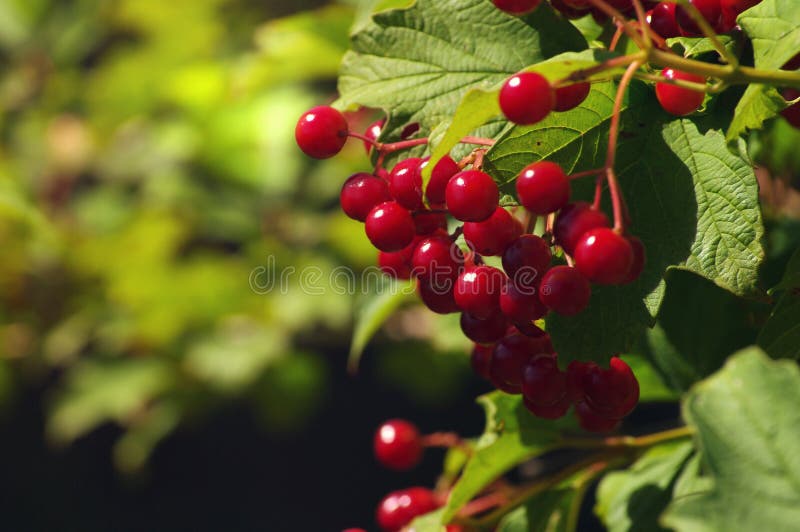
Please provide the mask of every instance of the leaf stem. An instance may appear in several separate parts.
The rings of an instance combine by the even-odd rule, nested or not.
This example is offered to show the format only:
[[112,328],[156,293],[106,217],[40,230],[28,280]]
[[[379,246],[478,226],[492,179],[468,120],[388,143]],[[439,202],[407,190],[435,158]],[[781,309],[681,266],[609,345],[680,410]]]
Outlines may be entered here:
[[642,448],[651,447],[658,444],[679,439],[688,438],[694,434],[694,430],[688,426],[681,427],[637,437],[633,436],[613,436],[602,438],[565,438],[564,443],[566,447],[595,449],[593,448]]
[[494,139],[478,137],[466,136],[468,137],[463,137],[460,141],[460,143],[469,144],[479,145],[484,146],[493,146],[496,142]]

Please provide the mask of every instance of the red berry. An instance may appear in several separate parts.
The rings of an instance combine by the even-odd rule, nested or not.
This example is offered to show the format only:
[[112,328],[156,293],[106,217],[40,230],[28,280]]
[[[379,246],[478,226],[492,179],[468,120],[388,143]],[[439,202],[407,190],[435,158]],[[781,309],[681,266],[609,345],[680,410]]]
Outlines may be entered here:
[[540,287],[539,296],[542,303],[549,308],[559,314],[569,316],[578,314],[584,310],[588,304],[591,294],[591,289],[589,283],[577,269],[566,266],[556,266],[548,271],[543,277]]
[[[712,28],[716,29],[720,28],[721,12],[720,0],[688,0],[700,13],[705,20],[710,24]],[[694,21],[689,14],[687,10],[679,5],[676,10],[676,19],[683,35],[689,37],[702,35],[701,29]]]
[[[563,15],[566,19],[578,19],[587,15],[587,8],[574,8],[567,4],[567,0],[549,0],[552,7]],[[579,3],[583,0],[573,0],[573,3]]]
[[671,2],[661,2],[654,7],[649,13],[647,18],[650,28],[656,33],[664,39],[676,37],[680,36],[681,32],[676,19],[676,4]]
[[509,279],[503,288],[500,295],[499,304],[503,314],[508,317],[511,321],[522,323],[530,322],[541,318],[547,313],[548,309],[540,302],[537,289],[531,287],[523,288],[519,288]]
[[381,204],[372,209],[368,215],[365,222],[366,235],[375,247],[382,251],[390,252],[402,250],[412,242],[415,235],[415,227],[413,218],[410,212],[394,202],[389,201]]
[[[377,121],[376,121],[369,125],[364,134],[364,136],[373,141],[377,141],[380,136],[383,127],[386,121],[382,119]],[[367,152],[369,154],[373,148],[373,144],[365,140],[364,145]]]
[[[800,103],[796,103],[788,107],[781,112],[781,114],[794,128],[800,128]],[[786,88],[781,91],[782,96],[788,101],[800,98],[800,90],[790,88]]]
[[449,156],[444,156],[434,167],[432,171],[430,180],[426,188],[425,193],[428,200],[431,204],[444,204],[446,200],[445,197],[447,184],[452,177],[460,171],[458,164]]
[[601,433],[613,431],[619,426],[619,420],[606,418],[600,415],[592,409],[592,407],[585,402],[576,403],[575,414],[579,421],[580,426],[586,431]]
[[390,191],[395,201],[405,208],[411,210],[424,209],[424,204],[422,198],[422,180],[421,171],[426,159],[414,158],[409,158],[397,164],[392,170],[390,174],[389,185]]
[[473,315],[466,313],[461,313],[460,324],[461,328],[466,337],[478,344],[490,344],[499,340],[505,336],[508,325],[508,321],[502,313],[495,312],[485,319],[478,318]]
[[533,340],[521,334],[513,334],[502,339],[495,346],[490,365],[490,376],[493,384],[506,393],[515,394],[521,393],[522,373],[525,366],[535,353]]
[[720,32],[728,32],[736,26],[736,20],[739,15],[748,9],[758,4],[762,0],[720,0],[721,14]]
[[499,310],[499,297],[506,280],[506,276],[501,270],[488,266],[478,266],[462,272],[456,281],[454,296],[457,304],[463,311],[471,314],[480,319],[486,319]]
[[637,379],[628,365],[621,359],[617,357],[612,357],[609,368],[605,369],[595,365],[590,367],[583,380],[585,399],[593,411],[599,415],[611,419],[620,419],[630,413],[637,404],[639,397],[639,387]]
[[446,186],[446,205],[452,216],[461,221],[468,222],[480,222],[486,220],[495,212],[499,201],[499,191],[497,185],[488,174],[475,170],[461,172],[452,177]]
[[459,308],[455,301],[453,293],[454,282],[451,280],[435,283],[430,279],[419,279],[417,287],[421,299],[428,309],[438,314],[447,314],[459,312]]
[[378,264],[380,269],[388,276],[399,279],[410,279],[412,275],[412,270],[413,266],[412,261],[413,255],[416,248],[421,239],[420,237],[415,237],[410,244],[401,250],[396,252],[387,252],[379,251],[378,256]]
[[426,210],[420,210],[413,213],[414,222],[417,235],[426,236],[438,231],[443,231],[447,229],[447,216],[442,212],[433,212]]
[[540,405],[532,403],[526,397],[522,400],[525,406],[535,416],[543,419],[554,420],[562,418],[568,412],[571,403],[566,396],[552,405]]
[[542,342],[541,348],[542,352],[552,353],[553,351],[549,336],[540,328],[530,321],[515,321],[510,333],[506,334],[514,334],[518,333]]
[[629,236],[627,238],[628,242],[631,246],[633,253],[633,261],[629,273],[621,282],[621,284],[627,284],[635,282],[640,277],[646,263],[646,251],[644,246],[640,239],[636,237]]
[[424,450],[420,434],[416,426],[404,420],[394,419],[386,422],[379,427],[374,438],[374,452],[377,459],[382,465],[390,469],[402,471],[411,469],[420,462]]
[[359,173],[352,176],[345,181],[340,194],[340,202],[342,209],[348,217],[363,222],[365,221],[370,211],[378,205],[392,199],[389,190],[388,184],[383,179],[364,173]]
[[547,79],[538,73],[530,72],[524,72],[511,77],[502,88],[499,95],[499,102],[502,112],[509,121],[519,125],[532,125],[544,119],[553,109],[555,105],[555,93]]
[[497,207],[492,215],[483,222],[467,222],[463,224],[463,233],[468,246],[478,254],[486,256],[501,255],[508,245],[522,234],[524,227],[507,211],[501,207]]
[[590,83],[576,83],[568,86],[561,87],[555,90],[555,102],[554,111],[563,112],[570,110],[580,105],[589,95],[591,88]]
[[575,360],[569,363],[566,373],[567,394],[571,401],[577,403],[585,400],[585,387],[584,382],[589,374],[597,365],[593,362],[583,362]]
[[535,214],[544,215],[557,211],[568,203],[570,195],[570,184],[568,178],[558,164],[547,161],[541,161],[532,164],[523,169],[516,182],[516,190],[520,202],[526,209]]
[[414,487],[393,492],[387,495],[379,504],[376,515],[377,521],[381,529],[385,532],[396,532],[411,522],[414,518],[437,509],[439,505],[433,492],[425,488],[419,487]]
[[551,258],[550,248],[542,238],[529,234],[525,234],[512,242],[503,253],[502,262],[504,270],[518,287],[536,287],[544,274],[549,269]]
[[567,389],[566,374],[560,371],[556,360],[551,357],[535,357],[524,367],[522,381],[522,391],[526,401],[533,405],[540,406],[552,406],[564,400],[567,396]]
[[499,9],[510,14],[517,15],[524,15],[536,9],[541,2],[541,0],[493,0],[494,5]]
[[577,202],[566,206],[560,211],[554,226],[554,236],[557,244],[561,246],[567,254],[572,255],[579,240],[583,234],[592,229],[603,227],[610,227],[610,223],[606,215],[601,211],[592,209],[588,203],[584,202]]
[[404,128],[401,132],[401,138],[404,140],[408,139],[413,136],[420,131],[420,124],[415,122],[407,125]]
[[318,106],[308,111],[302,115],[297,124],[295,131],[296,142],[302,151],[310,157],[318,159],[326,159],[334,156],[340,152],[348,138],[349,128],[345,117],[337,110],[327,106]]
[[620,284],[627,278],[633,264],[634,257],[632,247],[626,238],[608,228],[599,228],[591,230],[584,234],[575,249],[574,256],[576,268],[591,282],[604,285],[613,285]]
[[454,281],[463,269],[464,257],[460,249],[447,234],[443,235],[435,235],[422,240],[414,251],[412,259],[413,274],[421,278],[432,279],[441,284],[445,281]]
[[586,10],[590,9],[592,5],[590,0],[563,0],[564,4],[569,7],[576,10]]
[[494,345],[488,345],[475,344],[471,354],[471,366],[475,374],[487,380],[490,379],[489,369],[490,367],[491,357],[494,350]]
[[[705,93],[665,83],[656,83],[656,96],[663,109],[669,113],[678,116],[684,116],[693,113],[701,107],[705,97]],[[704,84],[706,80],[701,76],[672,69],[664,69],[661,75],[666,78]]]

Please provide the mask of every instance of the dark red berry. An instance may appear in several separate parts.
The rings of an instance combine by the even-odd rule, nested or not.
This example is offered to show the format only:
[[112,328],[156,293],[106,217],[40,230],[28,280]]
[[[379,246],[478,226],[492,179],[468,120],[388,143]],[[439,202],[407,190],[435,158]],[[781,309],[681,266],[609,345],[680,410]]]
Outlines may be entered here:
[[[559,12],[566,18],[572,20],[581,18],[587,15],[587,8],[573,8],[565,2],[568,0],[550,0],[550,3],[553,8]],[[574,3],[578,3],[583,0],[574,0]]]
[[566,374],[560,371],[556,360],[551,357],[535,357],[523,368],[522,391],[527,402],[537,406],[551,406],[563,401],[567,396],[567,389]]
[[567,394],[571,401],[577,403],[585,400],[585,388],[584,381],[597,365],[593,362],[583,362],[575,360],[569,363],[566,373],[566,378]]
[[552,405],[541,405],[530,402],[526,397],[522,400],[525,406],[535,416],[543,419],[554,420],[562,418],[568,412],[571,403],[567,397],[564,397]]
[[520,334],[514,334],[504,338],[496,344],[491,358],[490,369],[491,382],[498,388],[507,393],[514,394],[521,394],[522,373],[525,366],[535,354],[532,339]]
[[383,532],[397,532],[411,522],[414,518],[432,511],[439,507],[435,494],[430,490],[420,487],[414,487],[397,491],[388,494],[380,503],[376,513],[377,522]]
[[508,325],[508,321],[502,313],[495,312],[484,319],[478,318],[473,315],[466,313],[462,313],[460,320],[461,328],[466,337],[478,344],[491,344],[499,340],[505,336]]
[[541,2],[541,0],[493,0],[494,5],[499,9],[510,14],[517,15],[517,16],[526,14],[536,9]]
[[469,247],[480,255],[489,256],[502,254],[508,245],[522,234],[523,230],[521,223],[502,207],[497,207],[492,215],[486,220],[482,222],[466,222],[463,226],[464,237]]
[[532,287],[519,287],[510,280],[508,280],[502,290],[499,301],[500,308],[505,316],[512,321],[522,323],[530,322],[541,318],[547,313],[548,309],[543,305],[539,299],[538,290]]
[[491,358],[494,349],[494,345],[486,345],[476,344],[473,348],[470,361],[471,362],[471,366],[476,375],[487,380],[491,379],[489,374]]
[[[698,110],[701,106],[705,97],[705,93],[666,83],[656,83],[656,96],[663,109],[669,113],[678,116],[684,116],[692,113]],[[661,75],[665,78],[704,84],[706,80],[701,76],[672,69],[664,69]]]
[[601,211],[592,209],[588,203],[584,202],[577,202],[566,206],[560,211],[554,226],[554,236],[557,244],[561,246],[567,254],[572,255],[579,240],[583,234],[592,229],[603,227],[610,227],[610,223],[608,217]]
[[449,280],[454,281],[462,271],[464,262],[464,256],[460,249],[447,234],[431,236],[420,241],[413,254],[412,260],[413,274],[421,278],[432,279],[439,283]]
[[506,334],[514,334],[518,333],[537,340],[541,341],[541,352],[553,353],[552,345],[546,332],[530,321],[515,321],[511,333]]
[[[377,121],[376,121],[369,125],[364,134],[364,136],[373,141],[377,141],[380,136],[383,127],[386,121],[382,119]],[[373,148],[373,144],[365,140],[364,145],[367,152],[369,154]]]
[[420,237],[415,237],[410,244],[401,250],[396,252],[387,252],[379,251],[378,256],[378,264],[380,269],[388,276],[399,279],[410,279],[412,275],[412,269],[413,267],[412,260],[414,252],[421,239]]
[[[709,23],[712,28],[718,29],[720,25],[721,11],[720,0],[688,0],[700,13],[705,20]],[[702,35],[701,29],[693,20],[685,8],[678,6],[676,10],[676,19],[683,35],[690,37]]]
[[503,253],[502,262],[504,270],[516,285],[521,288],[533,288],[537,287],[543,275],[550,268],[551,255],[550,248],[542,238],[531,234],[525,234],[512,242]]
[[570,195],[570,184],[568,178],[558,164],[547,161],[541,161],[532,164],[523,169],[516,182],[516,191],[520,202],[526,209],[535,214],[544,215],[557,211],[568,203]]
[[621,359],[617,357],[612,357],[609,368],[605,369],[598,366],[590,367],[582,382],[583,384],[586,403],[590,405],[591,409],[600,416],[612,419],[620,419],[630,413],[637,404],[639,397],[639,387],[637,379],[628,365]]
[[568,111],[580,105],[589,95],[591,88],[591,83],[575,83],[575,84],[564,86],[555,90],[555,102],[554,111],[561,112]]
[[735,27],[737,23],[736,20],[739,15],[748,9],[760,3],[762,0],[721,0],[720,3],[722,15],[721,16],[720,31],[725,32],[729,31]]
[[374,452],[377,459],[384,467],[395,470],[409,470],[420,462],[424,450],[420,434],[416,426],[406,420],[394,419],[386,422],[379,427],[375,434],[374,441]]
[[390,252],[402,250],[413,241],[415,234],[415,224],[410,212],[395,202],[388,201],[381,204],[372,209],[368,215],[365,222],[366,235],[375,247],[382,251]]
[[413,213],[416,231],[417,235],[426,236],[438,231],[447,229],[447,216],[442,212],[432,212],[428,210],[420,210]]
[[438,314],[448,314],[461,311],[455,301],[453,293],[454,283],[452,279],[435,283],[430,279],[419,279],[417,289],[421,299],[428,309]]
[[[781,112],[781,114],[794,128],[800,128],[800,103],[796,103],[788,107]],[[781,91],[781,93],[784,99],[788,101],[794,100],[800,97],[800,90],[790,88],[786,88]]]
[[650,28],[661,37],[665,39],[677,37],[681,34],[676,18],[676,10],[677,4],[670,2],[661,2],[650,11],[647,18]]
[[346,215],[353,219],[364,222],[370,211],[378,205],[392,199],[390,194],[388,184],[382,179],[366,173],[359,173],[352,176],[345,181],[340,194],[340,204]]
[[610,419],[602,416],[595,412],[588,403],[584,402],[576,403],[575,414],[578,419],[580,426],[586,431],[599,433],[610,432],[616,429],[619,425],[619,420],[615,419]]
[[641,275],[644,269],[646,262],[646,251],[644,246],[640,239],[636,237],[629,236],[627,239],[633,251],[633,262],[628,274],[621,282],[621,284],[627,284],[635,282]]
[[486,319],[499,310],[499,299],[501,291],[506,281],[506,276],[501,270],[488,266],[476,266],[465,271],[457,278],[454,294],[456,302],[463,311],[482,319]]
[[392,197],[403,207],[410,210],[424,209],[424,205],[422,197],[422,179],[421,172],[422,166],[425,160],[418,158],[409,158],[399,163],[391,170],[389,181],[389,186]]
[[334,156],[340,152],[348,138],[349,128],[345,117],[337,110],[327,106],[318,106],[308,111],[302,115],[297,124],[295,131],[295,136],[297,144],[306,155],[318,159],[326,159]]
[[542,303],[549,308],[559,314],[569,316],[580,314],[588,305],[591,294],[591,289],[588,281],[577,269],[566,266],[557,266],[552,268],[544,275],[540,287],[539,296]]
[[451,178],[446,187],[446,206],[452,216],[461,221],[468,222],[480,222],[486,220],[495,212],[499,201],[499,191],[497,185],[488,174],[475,170],[469,170],[457,174]]
[[420,131],[420,124],[415,122],[416,123],[411,123],[405,126],[401,133],[401,138],[404,140],[410,138]]
[[589,231],[582,236],[574,251],[575,266],[590,282],[603,285],[613,285],[620,284],[627,278],[633,264],[634,257],[632,247],[627,239],[610,228],[597,228]]
[[499,102],[502,112],[509,121],[519,125],[532,125],[544,119],[553,109],[555,105],[555,92],[547,79],[538,73],[530,72],[524,72],[511,77],[502,88],[499,95]]
[[430,204],[444,204],[446,200],[445,194],[447,185],[450,179],[461,170],[458,165],[450,156],[444,156],[434,167],[432,171],[430,180],[426,188],[425,193]]
[[584,11],[590,9],[592,5],[590,0],[563,0],[564,4],[569,7],[576,10],[582,10]]

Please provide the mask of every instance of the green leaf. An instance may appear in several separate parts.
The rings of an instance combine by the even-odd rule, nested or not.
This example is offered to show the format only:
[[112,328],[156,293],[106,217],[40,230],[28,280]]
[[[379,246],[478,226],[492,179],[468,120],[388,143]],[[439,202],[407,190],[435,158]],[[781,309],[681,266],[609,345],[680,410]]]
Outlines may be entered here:
[[407,528],[403,528],[408,532],[445,532],[445,527],[442,523],[442,515],[444,511],[443,509],[439,509],[414,519]]
[[486,0],[419,0],[410,8],[379,13],[373,17],[374,21],[352,36],[352,50],[344,57],[339,84],[340,106],[364,106],[384,109],[390,117],[383,138],[396,138],[406,123],[418,122],[426,132],[450,118],[465,93],[471,88],[490,88],[503,80],[510,74],[565,51],[575,51],[585,48],[586,42],[575,27],[544,5],[526,17],[514,17],[503,13]]
[[757,343],[771,356],[775,358],[787,358],[800,359],[800,290],[794,289],[782,295],[778,301],[772,313],[759,334]]
[[800,288],[800,247],[791,255],[782,279],[770,292],[771,293],[782,290],[788,290],[796,288]]
[[486,428],[464,470],[461,477],[450,493],[443,516],[443,523],[447,523],[455,516],[456,512],[493,481],[520,463],[524,461],[559,447],[561,442],[561,429],[575,427],[571,416],[555,422],[536,418],[524,407],[521,397],[495,392],[481,397],[479,401],[486,412],[487,422]]
[[[667,43],[672,49],[688,58],[717,51],[710,39],[703,37],[676,37],[667,39]],[[718,37],[724,48],[725,48],[737,57],[743,40],[739,32],[726,35],[719,35]]]
[[627,470],[608,474],[602,479],[597,492],[597,501],[595,512],[610,532],[653,532],[663,530],[658,524],[659,517],[671,499],[671,486],[694,449],[690,441],[656,446],[647,451],[633,466]]
[[673,489],[673,499],[709,492],[713,489],[713,480],[703,475],[701,458],[699,454],[694,454],[687,462],[675,481]]
[[[752,42],[755,67],[763,69],[779,69],[796,54],[800,47],[800,13],[794,0],[764,0],[738,17],[737,21]],[[725,137],[731,143],[751,129],[760,129],[765,121],[777,115],[786,105],[783,99],[775,89],[762,85],[750,85],[737,106],[734,114],[734,118]]]
[[546,491],[535,497],[525,504],[508,513],[500,522],[497,528],[497,532],[570,532],[574,530],[577,513],[577,508],[582,500],[582,491],[575,488],[566,487]]
[[640,403],[670,401],[676,401],[679,397],[678,393],[670,389],[650,362],[644,356],[630,355],[623,355],[621,358],[630,366],[636,377],[640,386]]
[[379,292],[368,296],[357,313],[348,361],[348,366],[352,372],[357,370],[364,349],[370,340],[378,331],[389,317],[401,306],[407,301],[411,301],[416,293],[414,283],[398,281],[385,284]]
[[[589,308],[578,316],[563,318],[553,314],[546,323],[564,365],[574,358],[606,360],[610,353],[629,351],[646,327],[650,327],[661,303],[664,287],[662,279],[667,268],[676,266],[691,270],[738,294],[748,295],[756,291],[757,269],[764,256],[760,241],[763,232],[756,179],[751,168],[739,157],[729,152],[721,134],[715,130],[702,130],[689,119],[673,120],[660,110],[649,89],[636,82],[628,93],[622,113],[622,132],[618,148],[617,172],[634,222],[631,230],[641,238],[647,250],[647,265],[641,278],[633,285],[618,287],[594,287]],[[541,159],[557,162],[569,173],[601,167],[604,163],[614,92],[612,84],[596,84],[589,97],[579,108],[566,113],[554,113],[535,126],[513,128],[488,152],[486,168],[501,183],[510,183],[524,166]],[[591,199],[593,184],[589,180],[575,184],[574,194],[577,199]]]
[[800,518],[800,461],[798,457],[800,433],[800,369],[795,362],[770,360],[759,349],[751,348],[735,354],[721,371],[692,389],[683,402],[684,417],[697,431],[696,440],[702,460],[714,482],[712,490],[678,498],[673,501],[662,520],[663,525],[689,532],[735,530],[796,531]]

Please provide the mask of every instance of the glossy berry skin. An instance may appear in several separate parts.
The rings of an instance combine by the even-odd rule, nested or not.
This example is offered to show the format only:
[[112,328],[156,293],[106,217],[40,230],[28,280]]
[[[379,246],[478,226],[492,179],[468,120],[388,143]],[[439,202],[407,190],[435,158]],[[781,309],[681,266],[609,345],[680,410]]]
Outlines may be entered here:
[[408,210],[414,210],[423,209],[424,205],[422,197],[422,177],[421,173],[422,167],[426,161],[419,158],[409,158],[399,163],[391,170],[389,181],[389,187],[391,194],[395,201]]
[[505,250],[502,257],[502,265],[509,278],[519,287],[536,288],[545,272],[549,269],[551,260],[551,252],[549,247],[543,239],[535,235],[525,234],[512,242]]
[[457,163],[449,155],[443,157],[434,167],[432,171],[430,180],[425,190],[425,194],[430,204],[445,204],[446,200],[446,188],[449,181],[453,176],[461,171]]
[[[715,29],[719,29],[721,20],[721,12],[720,0],[688,0],[701,14],[706,21]],[[703,34],[700,28],[689,15],[688,11],[678,5],[676,12],[676,19],[683,35],[688,37],[699,36]]]
[[532,340],[522,334],[513,334],[502,339],[495,346],[490,365],[490,380],[499,389],[510,394],[521,394],[522,376],[523,369],[530,359],[536,354],[532,348]]
[[544,306],[539,299],[538,291],[534,288],[519,288],[509,279],[500,294],[499,303],[502,313],[510,320],[516,323],[524,323],[534,321],[543,317],[549,310]]
[[467,338],[478,344],[491,344],[501,339],[505,336],[508,326],[508,322],[505,316],[499,312],[495,312],[485,319],[478,318],[473,315],[466,313],[461,313],[460,324],[462,331]]
[[295,138],[298,145],[303,152],[310,157],[317,159],[326,159],[334,156],[340,152],[348,138],[349,128],[345,117],[337,110],[327,106],[319,106],[311,109],[300,117],[295,130]]
[[630,270],[626,277],[622,280],[620,284],[629,284],[635,282],[641,275],[646,264],[646,251],[644,246],[640,239],[636,237],[629,236],[627,239],[633,251],[633,261]]
[[559,165],[548,161],[542,161],[532,164],[523,169],[516,182],[516,189],[519,202],[529,211],[538,215],[547,215],[560,209],[568,203],[571,191],[569,180]]
[[488,266],[477,266],[463,272],[457,279],[454,292],[455,301],[463,311],[481,319],[486,319],[499,310],[499,301],[500,293],[506,281],[506,276],[501,270]]
[[556,360],[551,357],[535,357],[523,368],[522,385],[522,392],[526,400],[533,405],[542,407],[551,406],[563,401],[567,396],[566,374],[560,371]]
[[494,5],[499,9],[507,13],[518,16],[526,14],[534,10],[538,7],[542,0],[493,0]]
[[[664,83],[656,83],[656,96],[663,109],[667,112],[676,116],[683,116],[688,115],[698,110],[701,106],[705,97],[703,92],[693,90]],[[697,83],[704,84],[706,80],[701,76],[696,75],[672,69],[664,69],[661,75],[668,79],[682,80]]]
[[388,201],[381,204],[372,209],[368,215],[365,222],[366,234],[373,245],[381,251],[390,252],[402,250],[413,241],[415,234],[415,224],[410,212],[395,202]]
[[475,374],[484,379],[489,380],[491,375],[489,373],[490,369],[491,357],[494,350],[494,345],[486,345],[476,344],[473,348],[470,359],[471,366]]
[[418,279],[417,291],[422,301],[428,309],[438,314],[449,314],[461,311],[455,301],[453,292],[454,282],[452,280],[435,283],[428,279]]
[[630,367],[621,359],[613,356],[607,369],[596,366],[590,367],[582,381],[586,402],[597,415],[611,419],[620,419],[626,416],[635,408],[639,398],[639,384]]
[[544,276],[540,285],[539,296],[541,301],[545,306],[559,314],[566,316],[576,315],[583,311],[588,305],[591,294],[591,289],[588,281],[577,269],[566,266],[556,266],[548,271]]
[[377,459],[384,467],[394,470],[403,471],[411,469],[419,463],[422,457],[424,449],[419,431],[412,423],[399,419],[394,419],[386,422],[379,427],[374,436],[374,452]]
[[443,231],[447,229],[447,219],[446,214],[439,212],[433,212],[426,210],[419,210],[412,213],[414,219],[416,234],[422,236],[427,236],[439,231]]
[[401,250],[396,252],[387,252],[379,251],[378,256],[378,265],[382,272],[391,277],[398,279],[410,279],[412,275],[412,269],[413,267],[412,260],[414,252],[417,246],[422,239],[419,237],[415,237],[410,244]]
[[511,77],[503,86],[499,95],[499,102],[502,112],[509,121],[519,125],[532,125],[544,119],[553,109],[555,105],[555,93],[547,79],[538,73],[530,72],[524,72]]
[[501,207],[497,207],[492,215],[486,220],[482,222],[466,222],[463,226],[464,237],[469,247],[477,253],[484,256],[493,256],[502,254],[508,245],[521,235],[523,231],[522,225],[507,211]]
[[413,274],[420,278],[432,279],[439,283],[446,281],[454,281],[459,275],[463,269],[464,257],[460,249],[447,234],[440,234],[423,239],[418,245],[413,254],[412,260]]
[[677,37],[681,35],[681,31],[676,18],[676,4],[671,2],[661,2],[654,7],[649,13],[647,17],[648,22],[651,29],[664,39]]
[[[377,141],[380,136],[383,127],[385,123],[385,120],[381,119],[370,124],[364,133],[364,136],[373,141]],[[364,145],[365,149],[368,154],[373,150],[373,144],[365,140]]]
[[608,217],[601,211],[592,209],[588,203],[584,202],[577,202],[566,206],[560,211],[554,226],[554,234],[556,243],[562,247],[567,254],[572,255],[578,242],[583,234],[592,229],[603,227],[610,227],[610,223]]
[[574,256],[576,269],[592,283],[603,285],[612,285],[621,284],[627,277],[633,265],[634,256],[632,247],[627,239],[609,228],[599,228],[591,230],[584,234],[575,249]]
[[346,180],[340,193],[340,205],[347,216],[358,221],[364,222],[371,210],[381,203],[392,200],[388,185],[383,179],[364,173],[357,173]]
[[566,86],[555,89],[555,100],[554,111],[559,112],[564,112],[578,107],[588,96],[592,87],[590,83],[576,83],[571,85]]
[[575,415],[579,421],[579,425],[586,431],[598,433],[604,433],[613,431],[617,429],[620,423],[618,419],[612,419],[604,417],[593,410],[591,406],[585,402],[576,403],[575,411]]
[[495,211],[498,206],[499,198],[499,191],[496,184],[489,175],[481,171],[469,170],[457,174],[451,178],[446,187],[446,206],[451,215],[458,220],[466,222],[481,222],[489,218]]
[[413,487],[407,489],[396,491],[389,494],[380,502],[376,514],[376,519],[383,532],[397,532],[411,522],[414,518],[437,509],[439,505],[433,492],[425,488],[419,487]]

